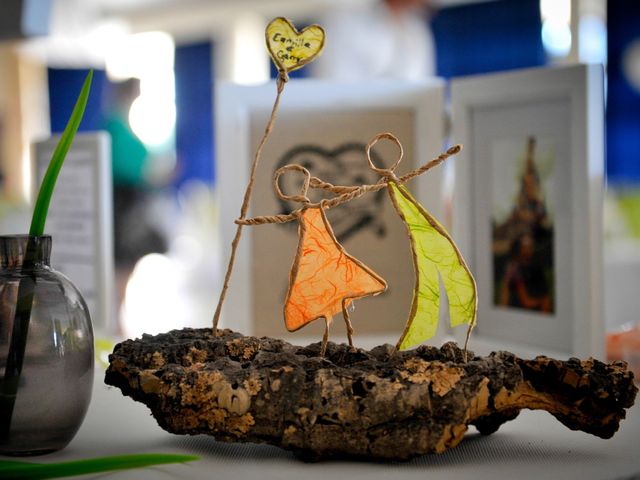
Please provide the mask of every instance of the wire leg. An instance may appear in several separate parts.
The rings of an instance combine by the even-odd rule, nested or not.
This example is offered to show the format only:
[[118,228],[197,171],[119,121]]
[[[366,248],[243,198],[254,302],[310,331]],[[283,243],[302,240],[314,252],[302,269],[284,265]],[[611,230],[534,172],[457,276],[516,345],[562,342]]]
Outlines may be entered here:
[[320,353],[320,356],[323,357],[325,356],[328,342],[329,335],[329,331],[330,319],[329,319],[325,317],[325,331],[323,337]]
[[343,315],[346,325],[348,340],[349,346],[354,349],[353,340],[353,336],[354,330],[351,322],[347,304],[347,299],[342,299],[342,309]]

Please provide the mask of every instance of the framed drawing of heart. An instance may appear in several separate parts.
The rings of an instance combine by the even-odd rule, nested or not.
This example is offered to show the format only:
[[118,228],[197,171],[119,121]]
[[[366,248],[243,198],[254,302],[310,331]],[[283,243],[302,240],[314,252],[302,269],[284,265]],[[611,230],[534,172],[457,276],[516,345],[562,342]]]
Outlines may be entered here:
[[[250,216],[289,213],[300,206],[278,198],[274,193],[272,180],[275,170],[288,164],[299,164],[324,181],[341,185],[358,185],[375,183],[380,176],[368,167],[365,151],[366,143],[379,131],[393,131],[403,143],[405,154],[398,174],[404,173],[436,156],[443,147],[443,84],[435,80],[418,84],[380,83],[350,85],[314,80],[297,81],[291,80],[281,104],[277,123],[265,148],[255,183]],[[406,320],[414,286],[410,245],[405,229],[384,192],[380,191],[326,212],[337,238],[347,251],[384,276],[389,285],[388,292],[357,303],[351,315],[353,326],[362,342],[395,341]],[[246,232],[239,247],[233,285],[224,307],[228,311],[222,318],[233,318],[233,327],[257,335],[276,335],[297,342],[321,336],[323,326],[312,324],[290,339],[283,325],[282,299],[286,296],[292,251],[296,249],[298,235],[294,223],[266,226]],[[268,101],[274,85],[251,87],[223,84],[216,91],[217,144],[216,163],[219,190],[222,245],[227,246],[233,233],[230,228],[240,207],[237,192],[246,182],[252,154],[263,133],[269,110]],[[410,187],[435,216],[445,218],[441,192],[444,168],[436,168],[414,181]],[[379,144],[372,152],[378,165],[393,162],[397,155],[393,144]],[[280,186],[285,193],[299,191],[300,176],[282,176]],[[346,338],[346,329],[337,321],[332,328],[332,339]],[[331,197],[316,190],[309,194],[312,201]],[[443,326],[438,333],[442,337],[447,332]]]

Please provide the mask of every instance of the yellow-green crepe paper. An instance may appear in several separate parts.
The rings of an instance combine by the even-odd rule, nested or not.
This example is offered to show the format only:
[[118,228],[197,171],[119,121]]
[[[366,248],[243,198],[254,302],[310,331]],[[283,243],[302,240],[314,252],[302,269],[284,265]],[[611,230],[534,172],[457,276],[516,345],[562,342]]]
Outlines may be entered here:
[[395,207],[407,226],[410,237],[416,277],[416,282],[411,312],[404,331],[398,342],[398,349],[403,350],[421,343],[433,337],[437,329],[440,298],[438,272],[442,279],[449,302],[450,325],[455,326],[475,323],[477,298],[475,281],[452,239],[446,231],[411,195],[406,188],[391,181],[389,185],[389,192]]

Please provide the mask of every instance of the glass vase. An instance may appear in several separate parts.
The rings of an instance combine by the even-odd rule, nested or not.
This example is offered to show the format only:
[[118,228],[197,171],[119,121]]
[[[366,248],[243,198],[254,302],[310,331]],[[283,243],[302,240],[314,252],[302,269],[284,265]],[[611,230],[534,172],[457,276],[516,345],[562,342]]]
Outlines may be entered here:
[[94,369],[94,350],[93,333],[88,309],[80,293],[70,280],[50,267],[51,236],[12,235],[0,237],[0,455],[37,455],[59,450],[68,444],[82,423],[91,398]]

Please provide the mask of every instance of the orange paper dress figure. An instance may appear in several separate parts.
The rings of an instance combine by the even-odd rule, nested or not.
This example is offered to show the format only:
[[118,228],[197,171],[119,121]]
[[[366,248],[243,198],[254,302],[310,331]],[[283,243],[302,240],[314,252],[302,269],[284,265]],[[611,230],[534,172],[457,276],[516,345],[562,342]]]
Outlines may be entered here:
[[294,331],[319,318],[332,318],[336,313],[345,312],[352,300],[384,291],[387,285],[377,274],[348,254],[338,242],[329,224],[323,206],[303,208],[299,214],[300,227],[299,231],[300,237],[298,249],[291,272],[289,286],[284,310],[286,326],[290,331]]
[[[287,165],[276,172],[274,184],[277,195],[284,200],[299,201],[304,206],[288,215],[278,215],[236,220],[238,224],[253,225],[269,223],[283,223],[295,220],[299,220],[299,242],[289,278],[289,285],[284,308],[285,325],[289,331],[295,331],[315,320],[324,318],[326,326],[321,349],[321,355],[325,352],[328,339],[328,330],[333,316],[341,312],[346,323],[349,344],[353,345],[352,338],[353,330],[347,309],[353,300],[371,295],[376,295],[386,290],[387,286],[386,282],[368,267],[347,253],[336,238],[326,216],[327,200],[312,204],[306,195],[309,184],[310,174],[306,169],[298,165]],[[278,179],[283,173],[290,170],[299,171],[306,175],[300,195],[285,195],[279,190]]]

